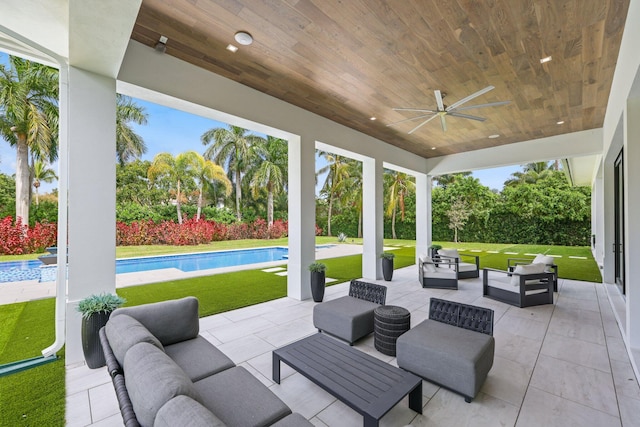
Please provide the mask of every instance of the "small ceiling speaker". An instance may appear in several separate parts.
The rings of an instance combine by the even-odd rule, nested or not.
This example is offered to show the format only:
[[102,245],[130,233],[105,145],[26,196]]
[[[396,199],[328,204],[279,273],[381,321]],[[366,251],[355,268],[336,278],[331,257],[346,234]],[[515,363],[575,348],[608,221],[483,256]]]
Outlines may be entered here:
[[251,45],[253,41],[253,37],[248,32],[242,31],[238,31],[234,36],[236,42],[242,45]]

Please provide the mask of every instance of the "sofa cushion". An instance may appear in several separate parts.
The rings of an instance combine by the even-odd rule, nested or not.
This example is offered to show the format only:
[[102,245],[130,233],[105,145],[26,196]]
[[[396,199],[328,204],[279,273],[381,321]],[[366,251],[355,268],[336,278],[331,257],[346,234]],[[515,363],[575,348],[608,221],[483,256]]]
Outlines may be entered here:
[[293,427],[310,426],[314,426],[308,420],[298,413],[293,413],[280,420],[270,427]]
[[123,366],[126,352],[133,346],[141,342],[146,342],[155,346],[163,351],[163,346],[156,337],[152,335],[150,331],[143,325],[135,319],[127,315],[119,315],[121,316],[111,317],[105,327],[105,331],[114,355],[121,366]]
[[152,344],[143,342],[135,345],[127,351],[124,360],[124,369],[126,381],[126,385],[137,419],[143,427],[153,425],[157,413],[166,402],[179,395],[185,395],[198,400],[198,394],[193,384],[184,372],[169,356]]
[[201,397],[200,402],[226,424],[232,426],[241,426],[245,427],[270,425],[291,413],[290,409],[272,392],[262,383],[245,369],[241,367],[234,367],[205,378],[193,384]]
[[457,249],[439,249],[438,252],[438,254],[446,257],[456,258],[460,258],[460,256]]
[[165,352],[183,370],[192,381],[197,381],[205,377],[235,366],[234,362],[204,338],[201,335],[195,338],[170,345],[165,347]]
[[380,306],[379,304],[349,296],[344,296],[339,298],[321,303],[316,305],[313,310],[313,321],[314,327],[351,343],[373,332],[374,326],[374,309]]
[[164,345],[168,345],[197,337],[199,333],[198,300],[194,297],[188,297],[180,299],[166,301],[138,306],[121,308],[117,309],[112,313],[111,318],[124,314],[131,316],[140,322]]
[[547,265],[551,265],[555,263],[555,262],[554,258],[550,256],[546,256],[542,254],[538,254],[531,263],[532,264],[541,263]]
[[[546,264],[521,264],[516,266],[513,273],[511,280],[511,284],[514,286],[519,287],[520,283],[520,275],[540,274],[545,272]],[[538,283],[540,279],[531,280],[525,281],[525,283]]]
[[478,270],[478,266],[474,263],[459,262],[458,267],[458,271],[461,272],[472,271],[476,271]]
[[153,426],[156,427],[174,427],[178,426],[199,427],[222,427],[226,425],[210,411],[197,401],[184,395],[180,395],[175,397],[164,404],[157,414]]

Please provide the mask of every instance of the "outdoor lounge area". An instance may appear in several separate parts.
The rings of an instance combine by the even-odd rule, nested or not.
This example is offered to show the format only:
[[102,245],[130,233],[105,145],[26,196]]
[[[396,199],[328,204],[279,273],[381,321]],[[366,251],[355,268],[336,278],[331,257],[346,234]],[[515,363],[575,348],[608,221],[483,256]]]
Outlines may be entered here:
[[[408,407],[406,397],[381,419],[381,426],[428,425],[451,425],[562,426],[569,425],[592,426],[638,426],[637,414],[640,391],[603,285],[560,279],[555,304],[526,308],[518,308],[483,297],[481,279],[459,280],[459,290],[423,289],[417,278],[415,265],[395,271],[392,282],[376,282],[388,286],[386,304],[402,306],[411,311],[411,325],[415,326],[427,317],[430,296],[491,308],[494,312],[495,357],[493,366],[477,397],[469,404],[460,395],[423,381],[423,414],[419,415]],[[312,322],[313,302],[285,298],[201,319],[199,333],[232,359],[234,363],[247,369],[293,410],[319,426],[361,426],[363,417],[283,363],[281,370],[281,384],[275,384],[272,380],[272,350],[318,332]],[[67,367],[67,426],[121,426],[122,422],[113,387],[105,368],[90,370],[83,365]],[[355,343],[353,348],[367,353],[396,366],[395,359],[374,349],[374,338],[372,334]],[[325,301],[347,295],[349,284],[343,283],[326,288]]]

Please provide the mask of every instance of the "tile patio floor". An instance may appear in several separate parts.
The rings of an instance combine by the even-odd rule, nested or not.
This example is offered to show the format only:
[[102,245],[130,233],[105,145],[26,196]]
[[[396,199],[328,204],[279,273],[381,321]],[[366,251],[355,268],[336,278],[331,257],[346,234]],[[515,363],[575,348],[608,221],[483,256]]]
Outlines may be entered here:
[[[493,367],[480,393],[472,403],[467,404],[462,397],[424,381],[423,386],[423,414],[419,415],[409,409],[405,398],[382,419],[381,426],[446,426],[459,425],[482,426],[640,426],[640,390],[611,308],[602,284],[560,280],[555,305],[519,309],[482,297],[480,279],[462,280],[458,291],[421,289],[414,266],[395,271],[393,282],[378,282],[388,286],[387,303],[402,306],[412,311],[412,326],[427,318],[429,297],[434,296],[492,308],[495,312],[496,353]],[[237,364],[245,367],[272,390],[294,411],[301,413],[317,426],[361,426],[362,417],[308,380],[283,364],[281,385],[271,381],[271,353],[273,349],[316,332],[312,324],[313,302],[281,299],[201,319],[201,334],[227,354]],[[123,426],[114,391],[105,369],[90,370],[84,366],[67,367],[67,426]],[[357,343],[355,347],[395,366],[395,359],[375,351],[371,336]],[[326,288],[325,300],[345,295],[349,286],[345,283]]]

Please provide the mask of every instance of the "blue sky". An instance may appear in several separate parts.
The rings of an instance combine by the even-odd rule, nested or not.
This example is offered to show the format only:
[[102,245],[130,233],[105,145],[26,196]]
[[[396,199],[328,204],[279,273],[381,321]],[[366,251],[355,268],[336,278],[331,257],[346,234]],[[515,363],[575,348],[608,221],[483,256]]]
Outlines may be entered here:
[[[141,157],[145,160],[151,160],[158,152],[168,152],[174,155],[189,150],[194,150],[203,154],[206,147],[200,142],[201,135],[206,131],[212,128],[228,126],[223,123],[141,100],[135,99],[136,103],[144,108],[148,116],[147,125],[140,126],[133,125],[136,132],[143,137],[148,149],[147,153]],[[473,176],[480,179],[481,183],[489,188],[501,190],[504,182],[513,172],[523,170],[520,165],[510,166],[473,172]],[[15,174],[15,149],[5,141],[0,139],[0,172],[10,175]],[[50,184],[43,183],[40,192],[45,193],[57,187],[57,182]],[[0,51],[0,64],[7,64],[7,55]],[[318,168],[324,166],[319,163]],[[55,169],[58,165],[53,165]]]

